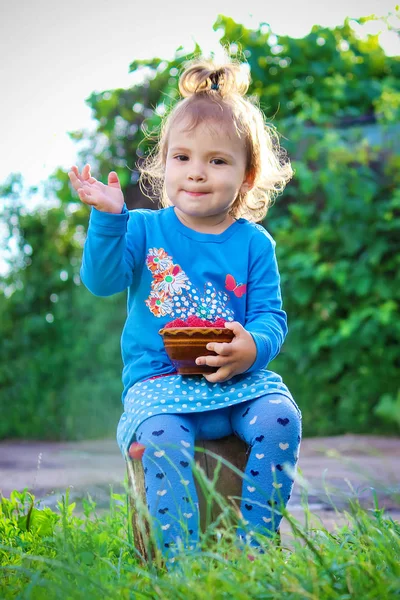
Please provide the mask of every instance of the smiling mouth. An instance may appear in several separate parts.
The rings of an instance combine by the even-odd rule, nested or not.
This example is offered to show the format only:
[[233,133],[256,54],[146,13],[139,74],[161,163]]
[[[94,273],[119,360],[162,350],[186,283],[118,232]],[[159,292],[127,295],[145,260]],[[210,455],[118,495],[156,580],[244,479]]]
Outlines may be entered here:
[[186,190],[184,190],[187,194],[191,196],[196,197],[208,194],[210,192],[194,192]]

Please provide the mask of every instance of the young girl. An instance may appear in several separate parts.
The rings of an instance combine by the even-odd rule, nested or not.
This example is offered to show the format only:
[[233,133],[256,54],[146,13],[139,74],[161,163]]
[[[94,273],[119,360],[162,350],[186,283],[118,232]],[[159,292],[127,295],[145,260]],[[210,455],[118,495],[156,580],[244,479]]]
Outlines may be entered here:
[[[268,364],[279,352],[287,332],[286,315],[282,308],[279,274],[275,254],[275,241],[258,222],[264,218],[272,198],[282,190],[293,174],[272,126],[266,126],[261,110],[245,95],[249,84],[249,74],[233,61],[219,67],[210,61],[190,62],[180,79],[179,87],[182,97],[163,122],[158,147],[141,168],[142,183],[146,179],[160,195],[161,210],[127,210],[116,172],[110,172],[106,186],[91,176],[89,164],[81,172],[74,166],[68,176],[81,201],[92,207],[81,272],[82,281],[93,294],[104,297],[128,289],[127,317],[122,336],[124,410],[118,426],[117,439],[125,459],[133,442],[144,445],[143,464],[148,505],[160,549],[167,557],[179,546],[194,547],[199,538],[199,511],[191,464],[196,439],[217,439],[234,433],[247,443],[250,451],[242,491],[242,523],[237,535],[255,545],[254,532],[270,535],[278,529],[281,518],[279,506],[289,500],[293,482],[286,467],[296,468],[301,436],[301,413],[280,376],[266,369]],[[231,343],[214,343],[207,346],[216,354],[199,358],[197,363],[219,367],[215,373],[202,376],[178,376],[166,353],[159,330],[172,320],[192,316],[211,320],[224,319],[235,335]]]

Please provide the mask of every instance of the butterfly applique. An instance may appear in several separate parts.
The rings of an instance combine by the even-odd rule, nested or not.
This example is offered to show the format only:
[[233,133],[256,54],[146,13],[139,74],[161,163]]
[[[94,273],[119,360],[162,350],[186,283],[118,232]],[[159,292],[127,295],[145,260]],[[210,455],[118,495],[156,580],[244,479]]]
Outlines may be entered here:
[[228,274],[226,277],[225,284],[227,290],[229,291],[233,291],[234,295],[240,298],[245,294],[247,289],[247,285],[245,284],[237,284],[234,277],[232,275]]

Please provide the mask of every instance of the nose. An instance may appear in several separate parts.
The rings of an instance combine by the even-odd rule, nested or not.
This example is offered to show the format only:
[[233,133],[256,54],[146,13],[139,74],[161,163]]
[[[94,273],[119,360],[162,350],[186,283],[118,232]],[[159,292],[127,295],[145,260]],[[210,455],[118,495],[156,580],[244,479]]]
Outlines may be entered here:
[[206,178],[203,175],[199,174],[195,175],[188,175],[188,179],[194,181],[202,181]]
[[204,181],[206,177],[205,178],[205,174],[204,170],[201,165],[192,163],[190,166],[191,168],[188,170],[187,177],[189,180],[198,182],[199,181]]

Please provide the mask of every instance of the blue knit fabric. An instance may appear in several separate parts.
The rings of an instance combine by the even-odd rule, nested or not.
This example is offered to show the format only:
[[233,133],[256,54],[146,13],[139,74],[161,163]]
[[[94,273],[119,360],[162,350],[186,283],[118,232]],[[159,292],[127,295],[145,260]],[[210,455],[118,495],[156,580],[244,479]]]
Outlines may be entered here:
[[263,227],[240,218],[220,234],[206,234],[195,231],[182,224],[176,216],[174,207],[156,211],[146,210],[127,211],[125,207],[122,214],[109,214],[92,209],[81,269],[81,280],[94,295],[106,296],[128,290],[127,317],[121,340],[122,356],[124,365],[122,378],[124,386],[122,401],[134,384],[155,376],[174,373],[175,369],[165,351],[159,330],[172,320],[194,315],[211,320],[222,317],[229,321],[238,321],[252,334],[257,350],[257,358],[248,371],[254,373],[266,368],[268,364],[279,352],[287,331],[286,315],[282,308],[278,269],[275,254],[275,242]]

